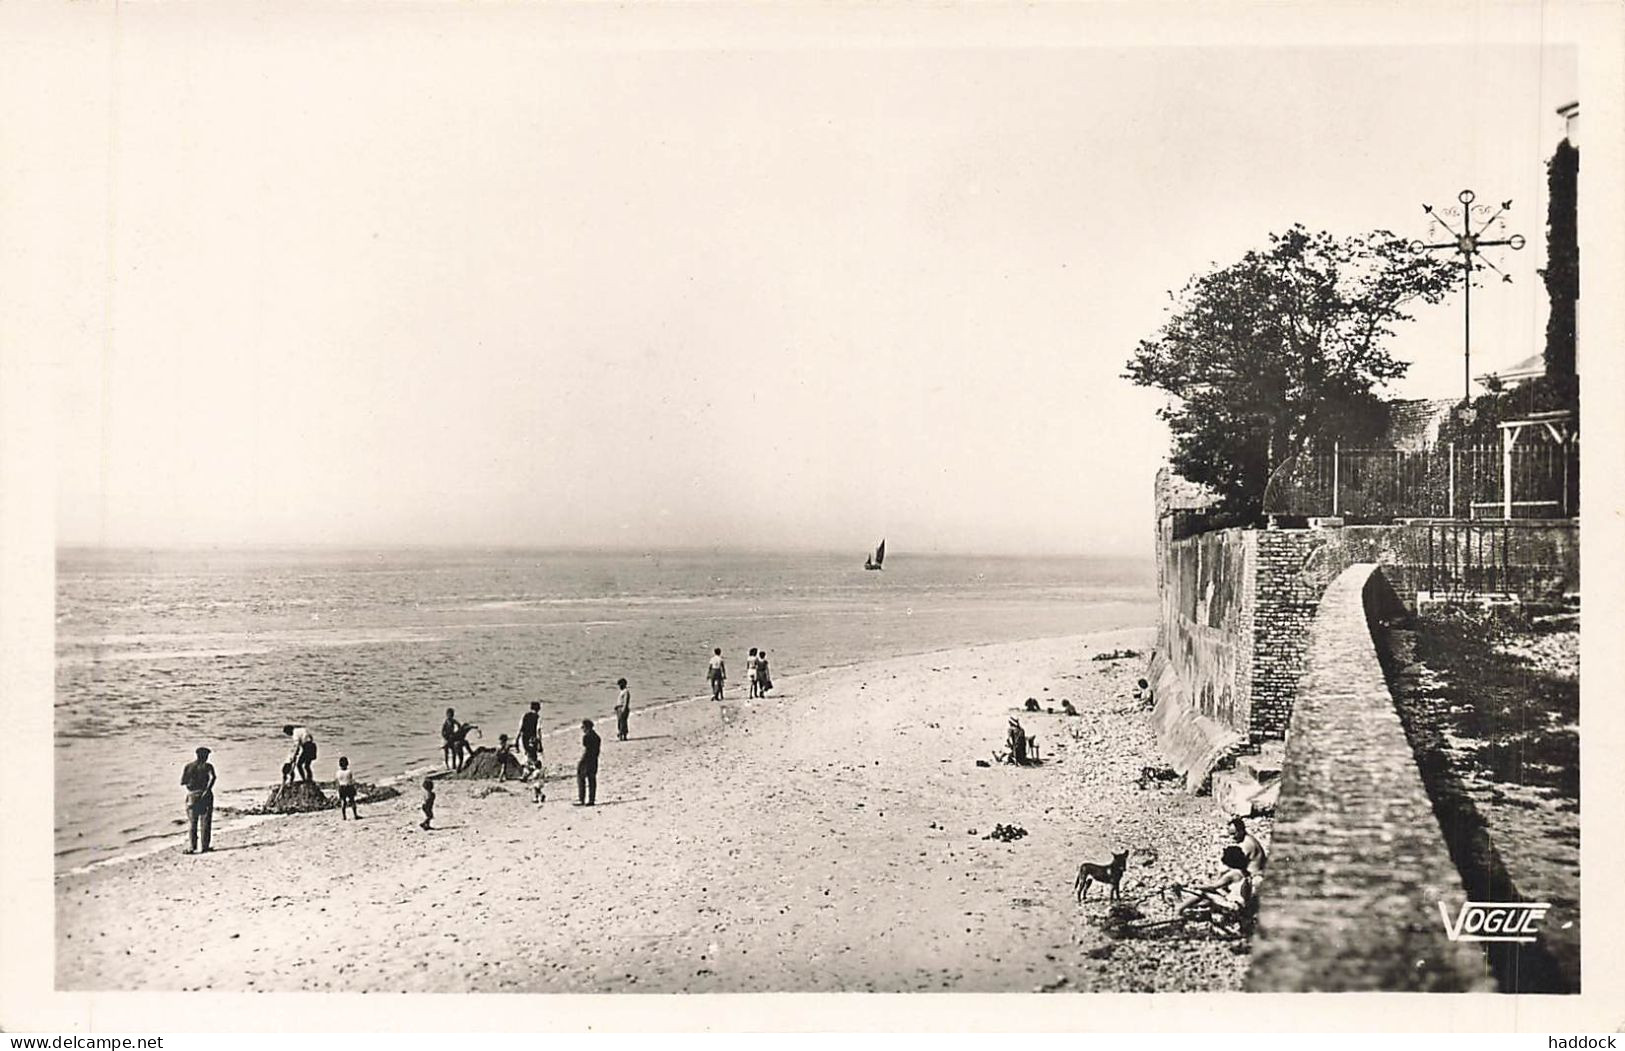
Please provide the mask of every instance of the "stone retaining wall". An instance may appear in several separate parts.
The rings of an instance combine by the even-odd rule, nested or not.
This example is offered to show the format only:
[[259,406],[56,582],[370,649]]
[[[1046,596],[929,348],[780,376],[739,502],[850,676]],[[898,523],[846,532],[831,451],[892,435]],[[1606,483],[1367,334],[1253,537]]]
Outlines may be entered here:
[[[1249,750],[1283,737],[1302,668],[1307,629],[1324,586],[1341,566],[1322,556],[1321,530],[1260,530],[1231,528],[1166,542],[1161,562],[1157,654],[1152,670],[1162,716],[1158,726],[1187,726],[1200,717]],[[1179,753],[1191,752],[1188,742],[1176,749],[1170,737],[1163,749],[1181,772]],[[1206,769],[1189,778],[1191,788],[1199,787]]]
[[[1356,561],[1378,563],[1404,603],[1413,610],[1417,591],[1425,587],[1430,527],[1425,523],[1277,530],[1223,529],[1175,541],[1163,522],[1159,524],[1159,590],[1158,659],[1151,668],[1159,696],[1159,727],[1182,727],[1178,746],[1168,734],[1163,751],[1183,774],[1182,756],[1203,753],[1191,745],[1190,730],[1198,717],[1241,739],[1247,751],[1283,737],[1304,670],[1308,630],[1323,592],[1336,576]],[[1504,555],[1515,571],[1515,589],[1525,601],[1551,602],[1579,590],[1578,523],[1526,521],[1508,525]],[[1190,787],[1199,788],[1209,770],[1189,776]]]
[[1305,662],[1287,732],[1282,790],[1273,828],[1270,868],[1260,890],[1261,909],[1247,987],[1260,991],[1492,991],[1495,986],[1476,946],[1447,939],[1437,903],[1444,901],[1453,915],[1465,896],[1385,680],[1367,623],[1367,589],[1378,569],[1374,564],[1361,563],[1342,570],[1325,591],[1306,633]]

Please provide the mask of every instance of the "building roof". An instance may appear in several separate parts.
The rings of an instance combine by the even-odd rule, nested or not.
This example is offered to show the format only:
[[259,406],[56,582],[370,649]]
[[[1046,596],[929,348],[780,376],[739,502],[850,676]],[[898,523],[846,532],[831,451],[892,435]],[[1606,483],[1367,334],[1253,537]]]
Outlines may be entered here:
[[1498,379],[1505,386],[1515,386],[1521,382],[1540,377],[1545,374],[1545,361],[1542,353],[1536,353],[1509,366],[1485,372],[1476,378],[1476,382],[1487,386],[1492,377]]
[[1450,399],[1416,399],[1389,401],[1389,423],[1385,438],[1395,449],[1418,450],[1433,444],[1437,439],[1441,424],[1458,401]]

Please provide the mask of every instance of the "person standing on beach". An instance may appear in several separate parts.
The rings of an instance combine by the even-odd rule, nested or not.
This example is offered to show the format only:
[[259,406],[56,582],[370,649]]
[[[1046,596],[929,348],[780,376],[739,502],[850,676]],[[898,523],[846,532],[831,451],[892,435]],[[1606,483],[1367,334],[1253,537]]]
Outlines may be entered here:
[[335,778],[341,813],[341,820],[346,819],[346,807],[358,821],[359,815],[356,802],[357,794],[353,771],[349,767],[349,762],[346,756],[341,756],[338,761],[338,768]]
[[625,678],[621,678],[616,681],[619,691],[616,705],[614,709],[617,721],[617,739],[624,742],[628,739],[631,693],[628,687],[628,682]]
[[443,743],[444,766],[449,770],[460,764],[456,762],[458,755],[459,725],[455,717],[455,710],[451,708],[446,708],[446,717],[441,728]]
[[290,760],[293,764],[299,779],[308,782],[313,781],[312,764],[317,755],[317,747],[312,733],[307,727],[296,727],[292,725],[285,725],[282,729],[283,734],[292,738],[294,746]]
[[765,697],[773,685],[770,677],[767,653],[765,648],[758,651],[757,681],[758,696]]
[[759,697],[759,664],[757,648],[753,647],[749,651],[746,666],[749,699]]
[[196,759],[185,766],[180,780],[187,793],[187,810],[189,829],[189,847],[186,853],[191,854],[200,852],[199,841],[201,831],[201,852],[212,851],[211,841],[213,800],[212,789],[216,780],[216,771],[209,761],[210,749],[200,746],[196,751]]
[[596,786],[601,739],[595,731],[591,720],[582,720],[583,737],[582,741],[583,753],[577,767],[578,795],[578,805],[595,806]]
[[722,700],[724,685],[726,678],[726,670],[721,648],[716,648],[713,655],[708,664],[708,676],[712,690],[712,699],[716,701]]
[[518,737],[526,758],[526,778],[539,766],[539,756],[541,747],[539,739],[539,720],[540,702],[532,701],[522,720],[519,730]]

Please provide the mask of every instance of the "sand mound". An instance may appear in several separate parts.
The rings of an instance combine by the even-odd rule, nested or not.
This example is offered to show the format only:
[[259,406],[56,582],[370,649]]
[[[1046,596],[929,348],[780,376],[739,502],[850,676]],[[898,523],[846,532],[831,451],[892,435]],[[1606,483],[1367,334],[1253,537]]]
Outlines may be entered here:
[[272,791],[263,809],[270,813],[295,813],[315,811],[329,808],[334,805],[315,782],[297,781],[291,784],[280,785]]
[[483,747],[476,750],[467,760],[461,770],[444,775],[448,779],[496,779],[502,775],[505,769],[507,779],[516,780],[522,777],[523,767],[512,754],[502,755],[492,748]]
[[401,795],[400,789],[390,786],[386,786],[369,783],[358,783],[358,803],[372,803],[396,798]]

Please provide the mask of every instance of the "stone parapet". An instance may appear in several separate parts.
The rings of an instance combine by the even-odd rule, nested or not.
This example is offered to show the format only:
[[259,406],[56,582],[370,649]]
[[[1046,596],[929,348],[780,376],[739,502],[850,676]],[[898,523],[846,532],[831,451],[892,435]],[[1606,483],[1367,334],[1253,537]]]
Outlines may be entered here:
[[1482,955],[1473,944],[1448,940],[1440,915],[1441,900],[1452,913],[1466,897],[1386,683],[1368,626],[1365,593],[1378,567],[1363,562],[1344,569],[1328,587],[1307,627],[1303,669],[1287,732],[1280,797],[1274,823],[1268,878],[1261,884],[1261,909],[1248,985],[1257,991],[1492,991],[1494,986]]

